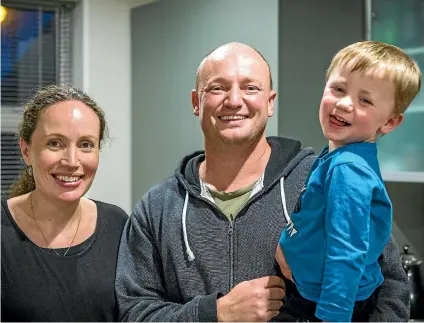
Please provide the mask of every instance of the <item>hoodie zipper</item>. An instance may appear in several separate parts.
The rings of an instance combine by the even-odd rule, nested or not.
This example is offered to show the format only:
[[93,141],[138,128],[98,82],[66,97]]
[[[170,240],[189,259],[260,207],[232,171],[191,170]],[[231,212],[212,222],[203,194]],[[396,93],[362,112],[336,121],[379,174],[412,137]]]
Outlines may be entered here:
[[229,251],[230,263],[230,271],[229,290],[233,289],[234,279],[234,234],[233,236],[234,230],[234,221],[230,219],[229,224],[228,232],[230,245]]

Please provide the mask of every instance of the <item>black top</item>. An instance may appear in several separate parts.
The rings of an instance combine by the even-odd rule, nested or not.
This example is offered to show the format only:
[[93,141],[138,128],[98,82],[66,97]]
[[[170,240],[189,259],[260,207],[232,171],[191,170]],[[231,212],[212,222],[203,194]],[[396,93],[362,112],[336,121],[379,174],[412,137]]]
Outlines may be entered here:
[[[118,250],[121,234],[125,223],[128,218],[127,214],[117,206],[96,201],[97,209],[97,222],[95,232],[84,242],[71,248],[65,257],[57,256],[52,249],[37,247],[23,232],[12,217],[6,201],[2,201],[1,225],[1,321],[117,321],[117,310],[114,286]],[[62,256],[67,248],[55,249]]]

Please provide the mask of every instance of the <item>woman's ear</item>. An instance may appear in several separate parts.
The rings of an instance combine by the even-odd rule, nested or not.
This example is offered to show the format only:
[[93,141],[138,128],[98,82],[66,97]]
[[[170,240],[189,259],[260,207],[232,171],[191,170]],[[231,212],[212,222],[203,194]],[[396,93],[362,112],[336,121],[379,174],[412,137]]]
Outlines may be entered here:
[[389,118],[386,122],[380,129],[380,133],[384,135],[388,134],[389,133],[399,126],[402,122],[404,117],[403,114],[395,114],[397,115],[393,115],[390,119]]
[[27,166],[30,166],[31,164],[30,150],[30,146],[24,139],[20,138],[19,143],[20,148],[22,156]]

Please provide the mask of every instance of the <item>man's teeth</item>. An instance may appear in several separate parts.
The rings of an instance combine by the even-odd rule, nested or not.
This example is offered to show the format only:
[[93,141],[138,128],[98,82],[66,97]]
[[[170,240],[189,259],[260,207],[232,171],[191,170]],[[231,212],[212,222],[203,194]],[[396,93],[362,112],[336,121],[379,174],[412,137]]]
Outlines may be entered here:
[[55,177],[60,180],[66,182],[75,182],[79,180],[80,178],[81,177],[73,176],[68,176],[56,175]]
[[242,120],[248,118],[244,116],[240,116],[236,115],[237,116],[221,116],[220,119],[228,121],[229,120]]

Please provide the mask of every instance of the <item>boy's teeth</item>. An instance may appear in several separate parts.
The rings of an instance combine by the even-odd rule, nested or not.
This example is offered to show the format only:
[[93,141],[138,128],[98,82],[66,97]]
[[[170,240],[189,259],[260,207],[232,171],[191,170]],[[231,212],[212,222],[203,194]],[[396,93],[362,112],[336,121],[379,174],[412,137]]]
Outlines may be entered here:
[[334,116],[336,119],[342,122],[348,123],[347,122],[347,121],[342,118],[338,117],[339,116]]
[[62,181],[67,182],[75,182],[79,180],[80,178],[81,177],[73,176],[67,176],[57,175],[56,178]]

